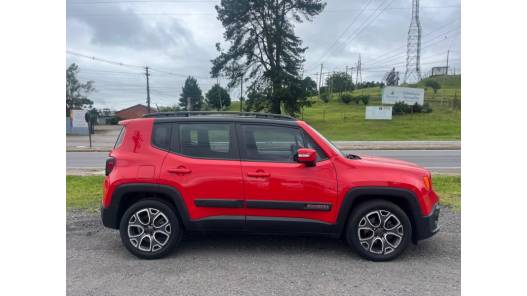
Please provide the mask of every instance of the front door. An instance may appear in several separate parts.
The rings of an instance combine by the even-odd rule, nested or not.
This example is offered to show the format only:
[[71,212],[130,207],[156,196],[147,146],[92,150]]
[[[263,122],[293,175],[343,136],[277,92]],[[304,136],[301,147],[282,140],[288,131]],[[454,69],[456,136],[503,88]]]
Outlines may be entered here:
[[160,177],[160,182],[178,189],[184,200],[193,226],[199,229],[223,229],[230,230],[243,229],[245,225],[245,217],[243,195],[243,188],[238,150],[236,144],[234,123],[192,123],[174,123],[173,128],[173,137],[172,151],[168,153],[164,161]]
[[[336,221],[337,211],[335,206],[337,195],[337,181],[334,166],[324,153],[303,130],[295,126],[255,124],[241,124],[237,127],[240,140],[240,153],[246,205],[246,222],[249,230],[276,232],[327,232],[329,227]],[[309,167],[294,160],[297,149],[303,147],[317,149],[317,162],[315,166]]]

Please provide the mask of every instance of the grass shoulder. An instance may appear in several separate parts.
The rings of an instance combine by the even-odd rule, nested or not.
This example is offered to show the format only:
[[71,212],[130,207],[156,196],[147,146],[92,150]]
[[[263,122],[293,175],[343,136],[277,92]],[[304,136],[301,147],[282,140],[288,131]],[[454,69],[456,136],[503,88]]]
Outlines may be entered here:
[[[67,191],[66,202],[68,209],[75,209],[93,212],[97,211],[100,205],[103,192],[102,188],[103,184],[104,176],[66,176],[66,187]],[[459,210],[461,206],[461,176],[437,175],[433,177],[433,187],[440,197],[441,204]]]

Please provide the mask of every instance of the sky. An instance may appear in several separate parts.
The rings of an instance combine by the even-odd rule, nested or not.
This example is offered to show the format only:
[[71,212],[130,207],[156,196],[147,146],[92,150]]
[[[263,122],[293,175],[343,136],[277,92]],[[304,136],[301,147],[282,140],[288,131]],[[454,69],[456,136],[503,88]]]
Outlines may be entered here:
[[[75,62],[80,68],[79,78],[83,81],[92,80],[97,91],[88,96],[94,101],[94,107],[118,110],[137,104],[146,104],[146,90],[145,65],[150,68],[150,85],[152,106],[169,106],[177,104],[186,77],[190,75],[196,77],[204,95],[216,82],[226,87],[227,81],[210,78],[211,60],[218,55],[215,45],[219,41],[224,49],[229,47],[223,40],[224,29],[218,20],[214,6],[219,4],[221,0],[67,0],[67,52],[66,56],[68,65]],[[318,82],[318,74],[323,63],[323,73],[355,68],[360,55],[362,67],[361,75],[363,81],[381,81],[385,73],[395,67],[403,80],[405,69],[407,36],[411,18],[412,0],[329,0],[323,12],[310,22],[295,23],[295,31],[308,49],[305,55],[304,76],[310,76]],[[448,52],[450,69],[457,74],[461,72],[460,62],[461,48],[460,0],[421,0],[419,15],[422,29],[421,54],[421,74],[426,75],[433,66],[445,66]],[[238,87],[229,91],[234,101],[241,95]],[[352,74],[355,81],[356,70],[350,70]]]

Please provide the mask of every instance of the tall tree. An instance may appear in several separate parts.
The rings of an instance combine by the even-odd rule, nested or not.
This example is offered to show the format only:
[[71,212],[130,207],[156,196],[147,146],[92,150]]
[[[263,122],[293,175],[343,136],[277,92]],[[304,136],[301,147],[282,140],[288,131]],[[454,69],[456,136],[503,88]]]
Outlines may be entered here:
[[354,85],[352,81],[351,75],[348,74],[344,72],[338,72],[331,74],[326,80],[326,85],[330,86],[331,90],[335,92],[339,92],[340,93],[344,91],[353,91],[354,87]]
[[222,88],[219,84],[215,84],[206,94],[206,102],[208,106],[217,110],[220,110],[227,107],[231,105],[231,99],[229,94],[226,89]]
[[88,81],[85,83],[80,82],[77,76],[80,70],[78,66],[74,62],[66,69],[66,116],[69,116],[70,110],[77,109],[90,108],[93,104],[92,100],[88,99],[88,95],[95,90],[93,81]]
[[281,103],[290,112],[297,112],[302,102],[301,97],[287,99],[280,96],[290,87],[298,85],[299,79],[299,71],[303,66],[306,47],[302,47],[302,41],[295,34],[293,21],[300,23],[305,20],[310,21],[323,10],[326,4],[320,0],[249,0],[245,1],[233,0],[222,0],[220,5],[215,6],[218,13],[218,17],[225,29],[224,38],[230,45],[229,50],[223,51],[218,43],[217,48],[220,53],[216,59],[212,60],[213,64],[211,74],[216,78],[221,72],[230,79],[229,87],[239,84],[241,77],[250,82],[249,91],[261,92],[262,89],[271,90],[270,94],[261,97],[269,101],[270,111],[274,113],[281,113]]
[[[202,92],[195,78],[190,75],[186,80],[181,93],[179,101],[179,106],[188,111],[189,110],[196,111],[201,110],[203,104],[203,100]],[[190,98],[190,110],[187,105]]]
[[309,96],[313,96],[317,95],[318,91],[317,88],[317,83],[310,77],[308,76],[303,79],[303,81],[304,87],[306,91],[306,95]]

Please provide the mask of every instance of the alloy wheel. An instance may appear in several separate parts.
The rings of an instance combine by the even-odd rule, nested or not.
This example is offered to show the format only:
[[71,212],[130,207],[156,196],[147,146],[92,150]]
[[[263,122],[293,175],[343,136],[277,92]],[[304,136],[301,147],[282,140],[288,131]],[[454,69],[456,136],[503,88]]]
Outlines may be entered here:
[[364,249],[371,253],[379,255],[384,255],[392,253],[396,249],[397,249],[403,240],[404,234],[404,228],[399,218],[391,212],[387,210],[376,210],[368,213],[362,217],[359,221],[357,232],[360,244]]
[[143,208],[136,211],[129,219],[127,228],[128,238],[132,246],[141,251],[146,252],[156,252],[162,249],[167,244],[170,239],[171,233],[171,225],[166,215],[156,208]]

